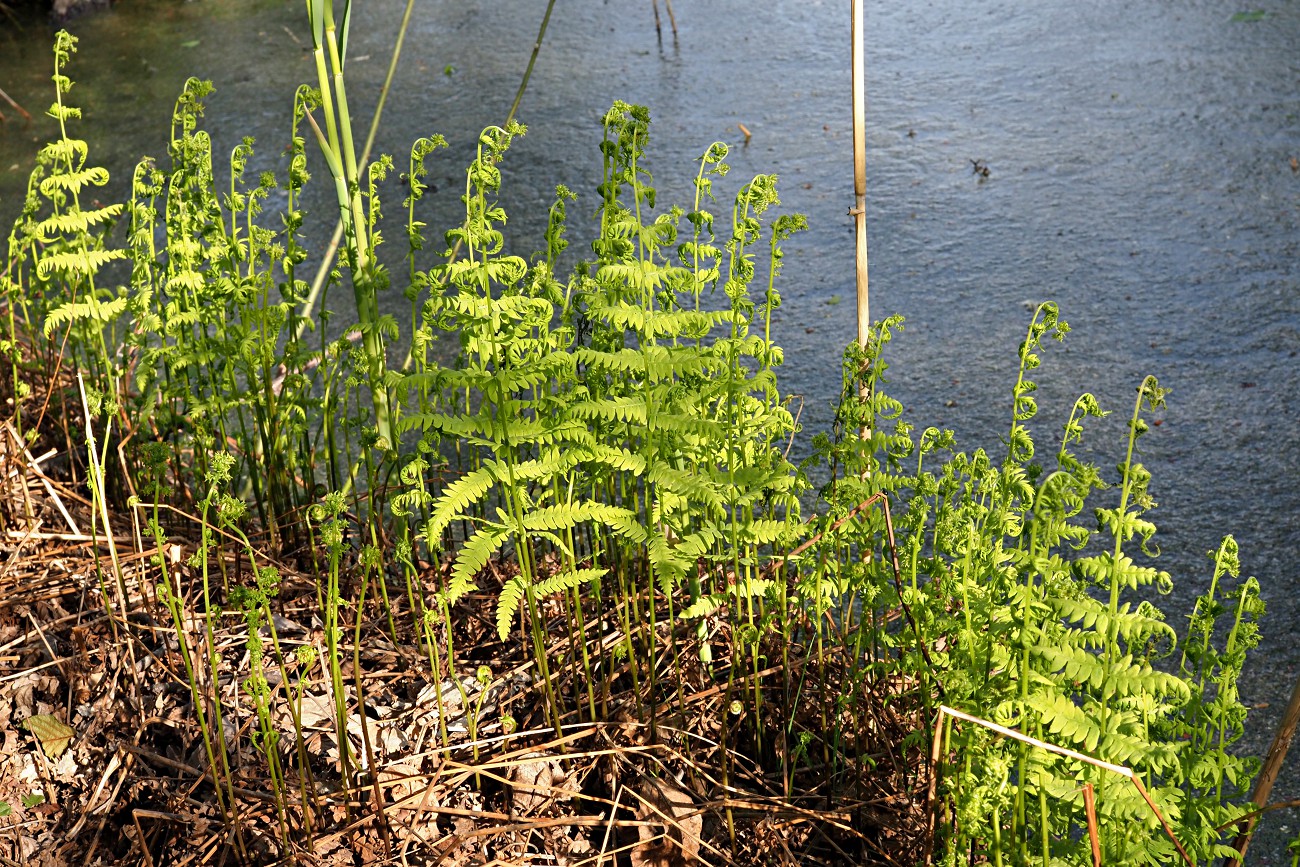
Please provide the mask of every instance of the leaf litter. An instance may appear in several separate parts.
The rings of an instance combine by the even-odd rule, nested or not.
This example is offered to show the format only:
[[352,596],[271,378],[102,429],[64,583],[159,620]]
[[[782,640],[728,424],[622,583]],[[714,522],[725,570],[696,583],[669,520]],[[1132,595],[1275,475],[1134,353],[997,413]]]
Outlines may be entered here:
[[[311,571],[267,556],[284,577],[272,621],[287,651],[309,648],[296,672],[264,667],[283,783],[285,843],[266,760],[254,746],[257,720],[245,687],[249,663],[247,626],[233,611],[219,620],[206,646],[196,568],[185,564],[197,545],[182,521],[170,526],[166,551],[144,543],[129,515],[113,515],[112,535],[123,564],[123,582],[115,588],[104,530],[95,526],[88,490],[74,479],[63,431],[44,429],[37,448],[16,449],[12,430],[0,455],[4,558],[0,573],[0,854],[3,864],[258,864],[631,865],[635,867],[742,864],[908,863],[924,847],[926,778],[906,683],[877,698],[871,749],[878,761],[784,781],[753,758],[733,749],[724,781],[721,743],[738,735],[721,729],[723,692],[689,684],[683,713],[650,726],[635,720],[636,698],[627,677],[610,677],[605,721],[565,719],[558,734],[543,713],[542,691],[527,647],[495,639],[492,584],[510,580],[511,564],[493,561],[478,582],[489,590],[468,595],[453,613],[460,642],[478,668],[434,681],[414,632],[343,647],[345,682],[339,703],[322,665],[323,641]],[[218,695],[231,771],[224,796],[215,788],[177,638],[158,596],[159,561],[164,559],[182,591],[187,645],[216,654],[216,684],[199,679]],[[247,563],[226,555],[217,565],[226,587],[253,582]],[[446,564],[425,564],[424,580],[432,589]],[[578,690],[567,670],[553,674],[565,695]],[[336,741],[338,705],[346,708],[345,745]],[[356,760],[347,779],[338,775],[341,752]],[[693,636],[662,636],[690,650]],[[234,823],[225,815],[223,797],[233,797]],[[757,722],[772,731],[782,725],[775,717]]]

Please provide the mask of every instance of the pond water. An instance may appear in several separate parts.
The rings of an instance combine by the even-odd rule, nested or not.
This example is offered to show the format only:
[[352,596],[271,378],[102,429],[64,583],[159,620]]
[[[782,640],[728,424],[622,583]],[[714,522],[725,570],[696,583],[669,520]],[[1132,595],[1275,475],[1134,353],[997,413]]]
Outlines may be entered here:
[[[1180,584],[1165,610],[1177,625],[1210,576],[1206,553],[1229,531],[1240,541],[1244,570],[1260,577],[1269,606],[1262,649],[1248,666],[1242,697],[1260,708],[1248,722],[1248,747],[1263,752],[1300,669],[1300,411],[1300,170],[1300,3],[1260,0],[1248,8],[1206,0],[1045,0],[1040,3],[938,0],[925,4],[869,4],[867,40],[872,313],[903,313],[908,328],[891,346],[893,393],[907,404],[913,423],[954,428],[963,446],[996,449],[1009,421],[1009,392],[1030,302],[1054,298],[1074,329],[1063,347],[1048,349],[1041,375],[1039,437],[1053,440],[1076,392],[1091,390],[1114,415],[1088,435],[1089,456],[1110,468],[1122,458],[1120,437],[1139,381],[1151,372],[1173,391],[1160,423],[1144,441],[1165,567]],[[571,211],[573,238],[585,237],[582,217],[594,208],[600,116],[615,98],[646,104],[654,117],[650,157],[663,203],[686,202],[693,161],[715,138],[735,144],[727,193],[758,171],[780,174],[785,208],[807,213],[812,229],[789,242],[778,338],[787,351],[782,387],[803,396],[805,430],[824,429],[839,385],[839,349],[854,338],[848,3],[813,0],[676,0],[679,38],[657,41],[650,2],[560,0],[519,116],[530,128],[504,165],[510,246],[525,254],[540,245],[544,208],[557,182],[585,194]],[[312,77],[301,3],[269,0],[184,3],[133,0],[70,26],[83,42],[71,71],[93,157],[124,183],[139,156],[164,154],[171,103],[189,74],[214,80],[206,121],[220,153],[252,134],[262,148],[254,168],[277,167],[294,88]],[[419,4],[377,148],[400,156],[417,136],[442,132],[452,145],[433,162],[435,229],[456,223],[457,197],[478,129],[504,119],[531,49],[545,1],[433,0]],[[374,103],[403,6],[396,0],[373,0],[353,25],[349,89],[360,116]],[[0,86],[34,113],[49,102],[49,28],[38,22],[21,34],[0,34]],[[0,224],[12,221],[37,144],[51,134],[48,120],[24,126],[0,105]],[[1300,812],[1272,813],[1252,862],[1281,865],[1284,828],[1294,835]],[[1273,796],[1300,798],[1299,753]],[[323,247],[330,205],[319,197],[311,243]]]

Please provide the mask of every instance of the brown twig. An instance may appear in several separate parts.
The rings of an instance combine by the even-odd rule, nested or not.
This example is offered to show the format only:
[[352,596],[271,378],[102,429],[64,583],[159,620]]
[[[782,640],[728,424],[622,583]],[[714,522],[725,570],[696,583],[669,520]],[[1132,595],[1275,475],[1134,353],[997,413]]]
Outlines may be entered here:
[[1095,793],[1093,784],[1089,782],[1084,784],[1082,788],[1084,800],[1088,832],[1092,855],[1093,867],[1101,867],[1101,854],[1095,802]]
[[[22,115],[26,123],[30,123],[32,119],[31,115],[20,105],[9,96],[4,90],[0,89],[0,99],[2,99]],[[4,120],[3,115],[0,115],[0,120]]]

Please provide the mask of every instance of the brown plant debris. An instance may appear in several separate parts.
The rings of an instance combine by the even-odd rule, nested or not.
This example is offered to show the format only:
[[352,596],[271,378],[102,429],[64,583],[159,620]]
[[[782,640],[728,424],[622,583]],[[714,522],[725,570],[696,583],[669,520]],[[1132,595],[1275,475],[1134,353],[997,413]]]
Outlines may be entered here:
[[[166,512],[167,540],[160,551],[131,514],[114,513],[110,529],[95,520],[75,434],[45,427],[34,437],[0,432],[0,863],[38,865],[392,864],[683,867],[690,865],[902,864],[922,849],[925,763],[918,749],[902,745],[919,720],[904,683],[851,684],[873,710],[856,730],[844,729],[846,765],[807,755],[786,780],[778,757],[791,747],[781,732],[819,731],[816,710],[766,701],[760,713],[733,714],[718,678],[727,671],[725,624],[715,624],[706,638],[661,629],[661,660],[675,641],[682,669],[675,703],[656,708],[635,694],[626,668],[607,672],[596,690],[598,715],[566,716],[558,732],[543,710],[543,687],[523,641],[496,639],[493,592],[512,575],[510,563],[494,562],[452,613],[464,667],[432,676],[427,647],[395,591],[393,629],[371,593],[361,614],[363,646],[353,647],[358,612],[344,605],[341,694],[329,680],[313,570],[259,554],[282,574],[272,623],[259,627],[265,641],[274,629],[288,665],[262,665],[279,779],[271,777],[250,689],[250,632],[229,601],[231,590],[256,581],[246,557],[224,544],[207,563],[220,616],[205,624],[194,521]],[[778,697],[804,664],[794,646],[756,678],[742,667],[734,683]],[[193,671],[210,724],[219,716],[226,750],[215,782],[181,646],[200,662]],[[623,640],[614,617],[587,626],[590,647],[610,647]],[[571,700],[587,688],[559,661],[552,669],[552,686]],[[165,585],[180,605],[185,634],[178,636],[167,611]],[[443,565],[424,564],[425,590],[436,589]],[[713,673],[705,676],[699,642],[711,642]],[[543,617],[563,617],[559,599],[543,604]],[[567,641],[555,641],[556,660],[571,658]]]

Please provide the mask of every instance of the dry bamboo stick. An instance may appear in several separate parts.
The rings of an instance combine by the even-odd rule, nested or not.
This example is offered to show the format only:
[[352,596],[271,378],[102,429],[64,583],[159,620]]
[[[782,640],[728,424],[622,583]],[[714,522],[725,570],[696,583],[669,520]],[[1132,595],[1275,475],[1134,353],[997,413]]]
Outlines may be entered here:
[[852,81],[853,101],[852,110],[854,165],[854,207],[851,213],[855,220],[856,246],[857,330],[859,345],[865,348],[869,338],[871,321],[869,311],[867,235],[865,206],[866,184],[865,81],[863,0],[852,0]]

